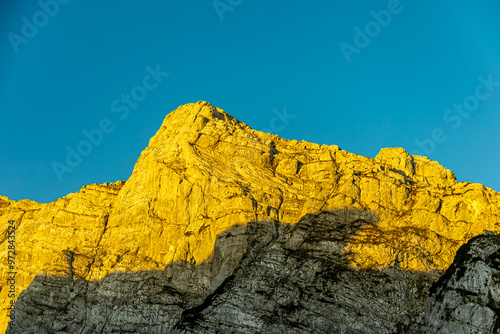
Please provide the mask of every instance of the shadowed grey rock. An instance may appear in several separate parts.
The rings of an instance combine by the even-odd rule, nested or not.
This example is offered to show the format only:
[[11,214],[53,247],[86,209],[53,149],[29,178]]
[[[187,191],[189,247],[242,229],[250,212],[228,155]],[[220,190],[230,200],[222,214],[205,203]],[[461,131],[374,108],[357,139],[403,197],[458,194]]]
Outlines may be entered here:
[[363,226],[377,223],[374,214],[359,210],[340,210],[305,216],[298,224],[292,226],[275,222],[253,222],[243,226],[236,226],[219,235],[215,244],[214,254],[210,261],[196,265],[180,262],[169,264],[164,271],[150,271],[131,273],[114,273],[101,280],[88,282],[82,279],[73,280],[69,277],[37,276],[28,289],[22,293],[17,304],[17,325],[8,329],[7,333],[293,333],[420,333],[424,322],[424,303],[429,289],[439,276],[438,272],[411,272],[393,268],[382,270],[355,270],[348,265],[350,254],[345,252],[345,247],[352,236]]
[[500,333],[500,236],[495,236],[494,232],[488,231],[481,235],[473,238],[458,250],[454,261],[446,272],[432,288],[430,295],[426,303],[426,333],[451,333],[455,334],[470,333]]
[[341,210],[315,215],[307,215],[296,225],[284,228],[278,239],[265,248],[249,265],[237,267],[233,274],[197,308],[184,310],[181,322],[175,328],[174,333],[420,333],[423,324],[424,302],[429,288],[439,275],[435,272],[424,273],[403,271],[398,269],[363,271],[355,270],[347,265],[349,256],[344,250],[348,240],[356,231],[365,225],[375,223],[375,218],[369,213],[356,210]]

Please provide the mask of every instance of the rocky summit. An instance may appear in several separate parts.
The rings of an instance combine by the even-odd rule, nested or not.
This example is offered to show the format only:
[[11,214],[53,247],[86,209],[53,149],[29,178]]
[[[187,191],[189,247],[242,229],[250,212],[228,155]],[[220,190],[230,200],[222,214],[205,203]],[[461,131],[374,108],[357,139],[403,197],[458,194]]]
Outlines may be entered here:
[[[456,181],[454,174],[433,160],[407,153],[403,148],[385,148],[374,158],[364,157],[331,146],[288,140],[255,130],[206,102],[185,105],[170,113],[139,158],[128,181],[84,186],[80,191],[44,205],[30,200],[14,201],[0,195],[1,249],[1,298],[0,330],[12,333],[500,333],[500,313],[499,194],[483,185]],[[12,269],[8,265],[8,233],[15,225],[15,299],[10,294]],[[17,300],[11,324],[8,310],[13,300]]]

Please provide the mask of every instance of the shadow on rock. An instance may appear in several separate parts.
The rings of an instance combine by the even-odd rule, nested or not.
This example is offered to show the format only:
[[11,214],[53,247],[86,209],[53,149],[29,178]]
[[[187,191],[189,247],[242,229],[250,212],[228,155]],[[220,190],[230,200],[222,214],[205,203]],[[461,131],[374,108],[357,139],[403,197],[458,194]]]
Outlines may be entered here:
[[212,258],[202,264],[175,262],[167,265],[163,271],[148,271],[128,273],[115,272],[98,281],[38,275],[27,290],[22,292],[16,305],[16,325],[8,328],[7,333],[330,333],[419,333],[423,323],[425,298],[432,283],[437,280],[438,273],[411,272],[395,269],[364,271],[349,267],[349,255],[345,249],[351,237],[362,227],[377,224],[374,213],[352,209],[345,209],[306,215],[294,226],[277,222],[251,222],[246,225],[235,226],[217,236]]

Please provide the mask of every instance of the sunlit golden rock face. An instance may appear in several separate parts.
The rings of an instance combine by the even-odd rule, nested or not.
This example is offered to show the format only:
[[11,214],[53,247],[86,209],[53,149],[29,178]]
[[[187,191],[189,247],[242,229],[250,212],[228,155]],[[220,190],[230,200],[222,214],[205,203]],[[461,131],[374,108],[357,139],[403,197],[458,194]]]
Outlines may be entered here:
[[0,306],[2,310],[0,317],[0,332],[4,332],[9,320],[6,309],[12,299],[8,296],[9,286],[6,279],[10,276],[8,265],[8,245],[7,232],[10,219],[15,220],[16,228],[15,237],[16,297],[22,291],[28,287],[36,274],[42,274],[67,276],[69,272],[66,256],[68,251],[72,251],[78,255],[75,260],[78,274],[85,276],[91,267],[89,262],[95,255],[114,201],[124,182],[118,182],[109,184],[84,186],[80,191],[48,204],[40,204],[30,200],[11,201],[5,197],[0,197],[0,206],[1,246],[0,250],[1,268],[1,281]]
[[[166,117],[161,127],[139,158],[129,181],[108,184],[84,186],[80,191],[48,204],[40,204],[27,200],[16,202],[0,196],[0,220],[2,231],[0,254],[2,265],[2,310],[7,306],[6,268],[7,254],[6,232],[9,219],[16,219],[16,239],[17,293],[25,290],[36,274],[69,275],[68,254],[73,254],[72,269],[74,275],[90,280],[99,279],[114,271],[163,270],[167,264],[179,260],[198,264],[211,257],[217,235],[235,225],[270,220],[293,224],[306,214],[337,208],[360,208],[377,214],[378,222],[361,230],[349,243],[352,266],[359,269],[391,267],[413,270],[446,269],[452,261],[457,249],[470,238],[487,230],[500,232],[498,221],[500,210],[499,196],[496,192],[479,184],[457,183],[452,172],[425,157],[411,156],[402,148],[385,148],[373,159],[343,151],[339,147],[283,139],[278,136],[256,131],[205,101],[181,106]],[[3,311],[2,316],[4,331],[7,319]]]

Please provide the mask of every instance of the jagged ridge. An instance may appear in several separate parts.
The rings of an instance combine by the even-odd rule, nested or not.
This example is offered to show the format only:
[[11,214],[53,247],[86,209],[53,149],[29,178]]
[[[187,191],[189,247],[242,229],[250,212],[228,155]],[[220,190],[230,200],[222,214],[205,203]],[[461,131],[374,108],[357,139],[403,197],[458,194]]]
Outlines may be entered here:
[[[18,227],[18,288],[23,291],[38,273],[67,276],[66,252],[73,251],[75,276],[95,281],[114,271],[163,270],[167,264],[178,261],[199,264],[210,258],[217,235],[233,226],[249,222],[271,220],[294,225],[305,214],[338,208],[358,208],[378,214],[378,224],[361,229],[346,247],[353,255],[350,260],[354,268],[380,268],[395,267],[414,270],[446,269],[452,261],[455,251],[470,238],[487,230],[498,231],[499,198],[497,193],[479,184],[457,183],[452,172],[425,157],[411,156],[402,148],[384,149],[373,159],[346,152],[337,147],[289,140],[254,130],[223,111],[204,102],[182,106],[168,115],[160,128],[140,157],[129,180],[125,183],[86,186],[76,193],[47,204],[39,204],[28,200],[16,202],[0,197],[0,220],[5,231],[8,219],[15,219]],[[0,256],[5,264],[7,253],[3,238]],[[2,295],[5,304],[6,288],[2,287]],[[2,268],[2,282],[7,272]]]

